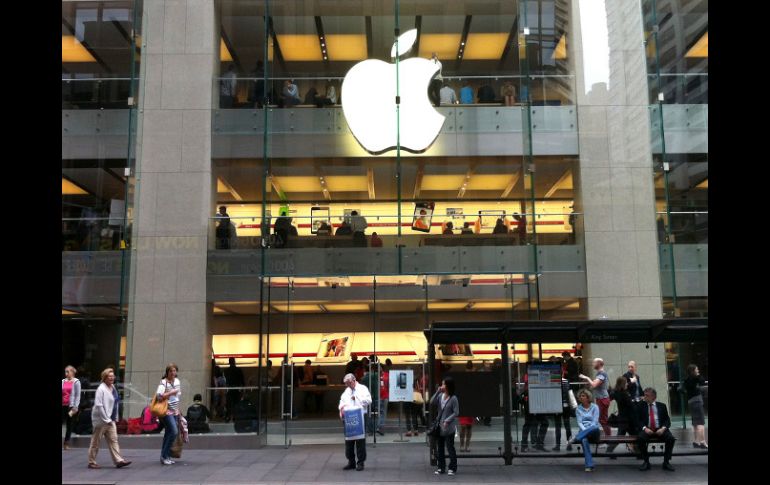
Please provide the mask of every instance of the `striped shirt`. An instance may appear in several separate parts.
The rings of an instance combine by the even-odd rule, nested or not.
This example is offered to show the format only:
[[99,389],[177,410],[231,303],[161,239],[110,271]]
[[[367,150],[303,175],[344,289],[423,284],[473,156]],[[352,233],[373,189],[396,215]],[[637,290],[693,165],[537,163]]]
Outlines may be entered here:
[[156,394],[163,394],[173,389],[176,389],[180,391],[179,393],[172,395],[168,397],[168,409],[173,411],[178,412],[181,393],[181,385],[179,379],[175,377],[173,385],[165,379],[162,379],[157,389]]

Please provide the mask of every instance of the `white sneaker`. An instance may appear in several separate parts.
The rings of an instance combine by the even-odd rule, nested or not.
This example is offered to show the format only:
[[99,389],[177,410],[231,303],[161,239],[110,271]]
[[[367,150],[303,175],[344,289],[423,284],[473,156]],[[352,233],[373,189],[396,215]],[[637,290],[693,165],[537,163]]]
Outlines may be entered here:
[[163,465],[172,465],[174,462],[169,459],[164,459],[161,461]]
[[450,477],[451,476],[455,475],[455,472],[450,469],[450,471],[449,469],[447,473]]

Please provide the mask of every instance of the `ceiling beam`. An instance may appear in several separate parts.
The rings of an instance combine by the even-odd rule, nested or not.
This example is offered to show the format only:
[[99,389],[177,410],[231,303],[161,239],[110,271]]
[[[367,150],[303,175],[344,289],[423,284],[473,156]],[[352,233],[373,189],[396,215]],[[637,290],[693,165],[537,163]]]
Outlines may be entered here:
[[228,182],[222,177],[218,177],[218,179],[225,187],[231,194],[235,200],[240,201],[244,200],[242,198],[229,182]]
[[371,16],[366,16],[365,19],[366,41],[367,43],[367,58],[370,59],[374,57],[373,50],[374,40],[373,42],[372,20]]
[[278,181],[274,175],[270,175],[269,178],[272,185],[277,194],[281,200],[286,200],[286,196],[280,185]]
[[567,168],[564,172],[556,182],[552,186],[547,192],[544,197],[547,198],[551,197],[559,189],[560,185],[564,183],[571,175],[571,169]]
[[243,69],[238,56],[223,26],[220,26],[220,28],[222,39],[231,56],[234,63],[238,71],[243,72]]
[[462,198],[464,195],[466,191],[468,182],[469,182],[471,177],[475,172],[476,165],[474,163],[468,170],[465,175],[465,177],[462,185],[459,190],[457,198]]
[[516,16],[512,26],[507,40],[503,51],[500,60],[499,67],[502,67],[507,57],[513,48],[514,44],[517,42],[518,20],[518,16]]
[[517,171],[517,172],[513,174],[508,184],[501,194],[500,198],[504,198],[508,196],[516,184],[520,176],[520,172]]
[[369,167],[367,170],[368,192],[369,198],[370,200],[374,200],[376,198],[375,193],[374,176],[373,172],[373,168]]
[[285,63],[276,34],[274,29],[272,16],[269,16],[267,20],[268,20],[268,26],[269,34],[273,42],[273,58],[274,62],[278,62],[281,68],[285,70]]
[[413,198],[415,199],[419,198],[420,193],[421,189],[421,185],[424,174],[424,162],[421,158],[418,165],[417,172],[415,180],[415,185],[413,194]]
[[328,60],[326,40],[323,25],[322,20],[320,16],[314,16],[317,34],[319,39],[319,47],[323,59],[325,64],[328,64]]
[[412,51],[415,55],[419,55],[419,47],[421,30],[422,16],[418,14],[415,18],[415,28],[417,31],[417,36],[415,41],[413,45]]
[[463,30],[461,36],[461,41],[458,47],[458,51],[455,65],[458,69],[463,57],[466,45],[472,19],[472,15],[467,15],[465,18]]

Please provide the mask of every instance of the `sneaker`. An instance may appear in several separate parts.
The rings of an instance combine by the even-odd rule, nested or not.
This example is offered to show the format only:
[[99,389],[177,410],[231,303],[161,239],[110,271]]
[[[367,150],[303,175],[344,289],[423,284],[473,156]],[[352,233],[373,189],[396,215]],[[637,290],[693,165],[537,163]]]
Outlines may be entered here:
[[433,474],[438,475],[446,473],[442,470],[440,469],[438,469],[433,472],[435,473]]
[[450,476],[454,476],[455,474],[455,472],[454,471],[450,469],[447,474]]
[[592,467],[585,467],[584,471],[587,472],[593,472],[594,470],[594,468]]
[[175,463],[169,459],[162,459],[161,462],[164,465],[171,465]]

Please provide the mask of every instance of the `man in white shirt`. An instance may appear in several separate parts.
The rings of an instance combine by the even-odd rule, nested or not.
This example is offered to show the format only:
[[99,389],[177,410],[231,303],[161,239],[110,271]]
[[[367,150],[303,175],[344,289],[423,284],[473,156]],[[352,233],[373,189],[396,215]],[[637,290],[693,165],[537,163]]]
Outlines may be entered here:
[[[372,401],[371,394],[366,386],[357,382],[354,374],[350,373],[345,375],[343,382],[347,387],[341,396],[338,408],[340,413],[340,418],[344,420],[344,412],[346,408],[350,408],[363,407],[365,414]],[[350,470],[354,468],[358,471],[363,470],[366,456],[365,438],[354,440],[345,440],[345,452],[348,463],[342,470]]]
[[452,104],[456,104],[457,98],[455,92],[451,87],[446,84],[444,84],[439,93],[440,100],[440,104],[443,105]]

